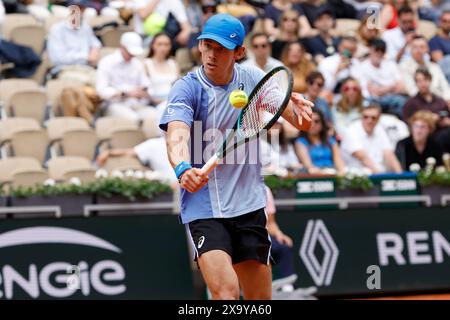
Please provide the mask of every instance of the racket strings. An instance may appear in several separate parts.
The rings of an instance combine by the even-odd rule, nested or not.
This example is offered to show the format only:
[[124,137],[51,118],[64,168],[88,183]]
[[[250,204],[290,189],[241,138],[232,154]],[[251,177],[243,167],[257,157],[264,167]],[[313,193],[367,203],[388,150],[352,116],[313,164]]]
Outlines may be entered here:
[[289,76],[287,72],[282,70],[275,74],[259,88],[250,100],[248,105],[243,112],[240,125],[240,134],[246,138],[254,136],[267,126],[283,105],[283,102],[286,97],[286,93],[288,90]]

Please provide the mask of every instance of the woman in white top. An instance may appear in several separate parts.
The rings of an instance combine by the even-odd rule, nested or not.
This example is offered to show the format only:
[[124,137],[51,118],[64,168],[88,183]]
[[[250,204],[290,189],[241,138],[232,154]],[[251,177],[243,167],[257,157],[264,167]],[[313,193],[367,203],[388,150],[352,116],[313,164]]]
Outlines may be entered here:
[[345,131],[352,122],[361,118],[361,113],[365,106],[364,99],[361,91],[361,87],[357,80],[349,77],[343,81],[341,88],[341,97],[340,99],[332,110],[332,118],[335,130],[338,137],[342,137],[344,135]]
[[157,105],[166,100],[170,91],[172,84],[180,77],[180,70],[175,60],[170,57],[172,48],[172,43],[170,37],[164,33],[160,33],[154,36],[150,48],[148,58],[144,60],[150,81],[148,92],[152,100],[152,104]]

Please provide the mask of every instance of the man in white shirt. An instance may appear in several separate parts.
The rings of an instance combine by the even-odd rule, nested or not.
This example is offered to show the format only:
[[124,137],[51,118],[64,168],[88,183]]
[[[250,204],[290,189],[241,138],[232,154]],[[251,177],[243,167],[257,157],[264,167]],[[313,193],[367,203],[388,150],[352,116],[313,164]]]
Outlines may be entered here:
[[267,73],[277,66],[282,66],[283,64],[278,60],[271,57],[271,46],[268,35],[264,33],[256,33],[251,36],[250,40],[250,44],[252,56],[242,63],[242,65],[253,66],[261,69]]
[[[175,42],[182,46],[186,46],[191,32],[191,27],[187,17],[186,11],[181,0],[135,0],[134,20],[135,30],[138,33],[143,36],[153,36],[164,28],[170,13],[174,17],[179,24],[181,29],[180,33],[176,37]],[[144,23],[149,16],[152,19],[155,30],[150,34],[146,33]]]
[[93,67],[96,64],[99,57],[99,50],[101,43],[97,38],[89,25],[82,17],[87,5],[86,0],[76,0],[69,3],[72,5],[77,5],[80,9],[80,16],[78,22],[77,19],[70,21],[66,19],[53,25],[48,35],[47,42],[47,49],[50,62],[53,67],[51,71],[52,75],[62,78],[67,78],[74,79],[93,86],[95,82],[95,71]]
[[147,92],[149,84],[149,80],[146,74],[144,65],[135,57],[143,54],[144,50],[142,46],[142,39],[136,32],[127,32],[122,35],[120,42],[121,47],[116,52],[101,59],[98,66],[96,88],[98,93],[101,98],[109,102],[107,113],[110,116],[127,118],[138,123],[147,117],[152,110],[150,108],[150,98]]
[[450,103],[450,86],[446,78],[439,65],[431,61],[430,60],[428,41],[422,36],[418,35],[411,41],[411,57],[405,60],[400,66],[403,80],[404,79],[407,91],[410,96],[416,96],[418,89],[414,79],[415,72],[420,67],[426,67],[432,76],[432,80],[430,89],[435,94],[443,98]]
[[381,107],[375,104],[371,104],[363,110],[361,119],[353,123],[344,134],[341,146],[342,157],[347,167],[360,169],[367,168],[373,173],[393,172],[398,173],[402,172],[401,166],[395,155],[394,150],[386,133],[381,126],[377,126],[381,113]]
[[178,181],[172,168],[166,157],[166,141],[164,137],[154,137],[156,138],[151,138],[129,149],[108,149],[101,152],[97,158],[98,167],[103,167],[108,159],[114,157],[131,157],[136,158],[140,161],[142,165],[149,167],[155,172],[157,176],[163,180],[167,180],[169,183],[178,185]]
[[358,67],[359,63],[357,59],[353,58],[357,48],[357,41],[355,37],[351,36],[344,36],[341,40],[338,47],[338,53],[322,59],[318,66],[318,71],[321,72],[325,79],[325,84],[324,89],[330,93],[335,91],[336,87],[341,81],[350,76],[357,67]]
[[382,38],[387,44],[387,58],[398,63],[402,62],[410,56],[410,48],[409,46],[412,40],[415,35],[415,13],[411,8],[407,7],[403,7],[398,10],[398,20],[399,26],[393,29],[388,30],[383,33]]
[[393,113],[401,117],[403,108],[407,98],[404,94],[406,93],[399,68],[395,62],[388,60],[384,58],[386,50],[386,43],[380,39],[376,39],[371,42],[369,48],[369,58],[360,64],[358,70],[354,72],[354,76],[358,79],[361,85],[363,95],[370,101],[381,105],[384,111]]

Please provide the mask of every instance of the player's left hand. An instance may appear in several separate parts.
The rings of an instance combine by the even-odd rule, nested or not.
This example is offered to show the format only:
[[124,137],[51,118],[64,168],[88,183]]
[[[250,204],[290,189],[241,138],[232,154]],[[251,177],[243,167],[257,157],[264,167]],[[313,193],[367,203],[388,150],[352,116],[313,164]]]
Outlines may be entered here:
[[276,240],[280,243],[289,246],[287,247],[292,247],[293,243],[292,239],[288,236],[281,232],[280,232],[275,235]]
[[309,122],[311,122],[312,118],[312,107],[314,107],[314,104],[310,101],[304,98],[301,94],[293,92],[291,96],[291,100],[293,103],[294,113],[297,115],[299,123],[302,124],[302,120],[304,119]]

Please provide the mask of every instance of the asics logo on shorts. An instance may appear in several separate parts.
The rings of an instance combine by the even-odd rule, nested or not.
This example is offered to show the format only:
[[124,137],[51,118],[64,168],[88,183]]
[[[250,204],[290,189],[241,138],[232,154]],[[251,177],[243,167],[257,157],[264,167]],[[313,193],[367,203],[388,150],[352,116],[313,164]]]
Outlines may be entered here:
[[199,250],[203,245],[204,244],[205,238],[204,236],[201,236],[199,239],[197,247],[198,247]]

